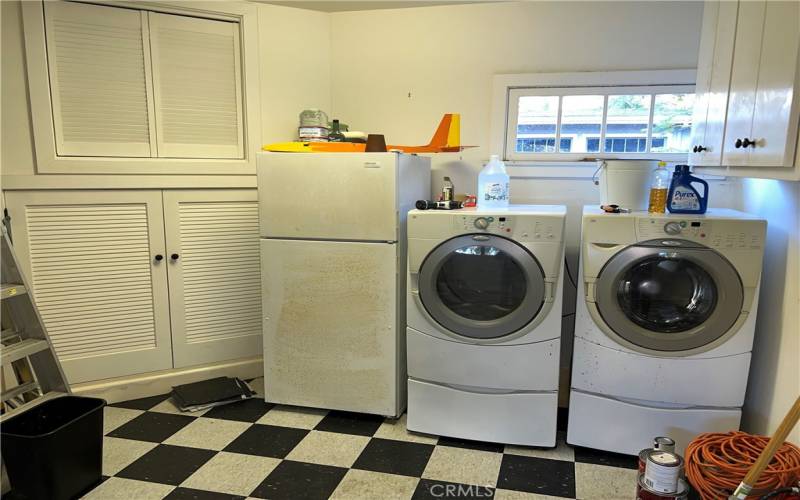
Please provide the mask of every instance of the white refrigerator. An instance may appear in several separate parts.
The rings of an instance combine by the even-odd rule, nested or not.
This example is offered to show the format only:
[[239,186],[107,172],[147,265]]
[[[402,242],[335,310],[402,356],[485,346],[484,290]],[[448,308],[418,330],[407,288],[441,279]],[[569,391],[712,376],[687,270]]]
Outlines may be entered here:
[[395,416],[402,414],[406,402],[405,325],[406,215],[416,201],[430,196],[430,158],[397,153],[260,153],[257,167],[261,246],[265,395],[268,402]]

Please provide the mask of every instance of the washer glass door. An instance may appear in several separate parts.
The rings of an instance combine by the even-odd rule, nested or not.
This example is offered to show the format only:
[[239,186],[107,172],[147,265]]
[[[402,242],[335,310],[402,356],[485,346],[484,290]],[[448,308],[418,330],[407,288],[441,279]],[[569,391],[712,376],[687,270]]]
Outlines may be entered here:
[[419,291],[422,304],[435,321],[447,329],[461,336],[478,339],[495,339],[513,334],[532,321],[543,307],[545,292],[544,274],[538,262],[530,252],[512,240],[492,235],[476,234],[456,237],[441,244],[428,255],[420,268],[419,279]]
[[638,261],[623,272],[620,277],[617,289],[617,300],[622,310],[629,319],[638,325],[655,332],[669,333],[689,330],[703,324],[715,309],[718,297],[718,288],[710,274],[694,261],[688,259],[672,258],[668,255],[659,254]]
[[596,304],[603,319],[614,332],[627,341],[643,348],[660,351],[682,351],[702,348],[726,334],[740,316],[743,299],[743,289],[737,272],[724,257],[712,249],[680,240],[669,240],[645,243],[627,248],[612,257],[601,271],[596,286]]

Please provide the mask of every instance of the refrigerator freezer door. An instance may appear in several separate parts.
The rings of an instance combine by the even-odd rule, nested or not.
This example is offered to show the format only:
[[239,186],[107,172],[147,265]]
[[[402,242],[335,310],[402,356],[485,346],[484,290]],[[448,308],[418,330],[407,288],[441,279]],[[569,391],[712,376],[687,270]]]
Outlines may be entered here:
[[375,153],[363,154],[333,153],[308,154],[290,153],[261,153],[258,158],[258,185],[261,233],[262,237],[375,241],[398,241],[397,168],[399,155],[395,153]]
[[395,416],[403,409],[402,392],[399,386],[405,379],[405,366],[399,362],[401,337],[398,332],[397,289],[397,244],[346,242],[261,239],[264,342],[265,396],[268,402]]

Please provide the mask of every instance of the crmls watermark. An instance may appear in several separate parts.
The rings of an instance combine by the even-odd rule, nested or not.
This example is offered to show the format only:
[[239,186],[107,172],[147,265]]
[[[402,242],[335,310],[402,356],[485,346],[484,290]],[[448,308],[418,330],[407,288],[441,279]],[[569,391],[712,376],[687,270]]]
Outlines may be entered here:
[[483,486],[456,484],[433,484],[429,491],[432,496],[438,498],[491,498],[493,494],[492,488],[487,486]]

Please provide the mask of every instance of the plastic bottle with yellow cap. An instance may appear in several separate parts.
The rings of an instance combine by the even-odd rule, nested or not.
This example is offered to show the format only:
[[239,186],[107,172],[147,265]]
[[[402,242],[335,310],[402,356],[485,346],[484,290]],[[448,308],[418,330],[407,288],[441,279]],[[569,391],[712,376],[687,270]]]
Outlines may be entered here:
[[666,162],[660,161],[656,169],[653,171],[649,197],[648,212],[654,214],[662,214],[666,212],[666,204],[668,192],[671,180],[671,174],[666,167]]

